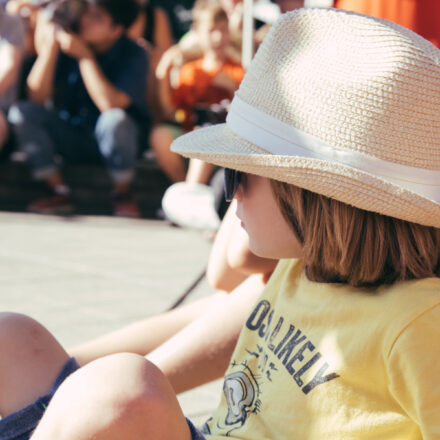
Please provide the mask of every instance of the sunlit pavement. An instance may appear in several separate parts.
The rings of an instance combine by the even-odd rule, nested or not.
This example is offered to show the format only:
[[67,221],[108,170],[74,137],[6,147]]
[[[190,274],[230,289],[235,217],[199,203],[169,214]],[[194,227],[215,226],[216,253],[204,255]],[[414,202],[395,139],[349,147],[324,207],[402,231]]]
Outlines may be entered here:
[[[85,217],[61,218],[28,214],[0,213],[0,311],[14,311],[30,315],[47,327],[66,348],[142,318],[167,310],[197,278],[205,268],[211,244],[203,234],[169,226],[166,222],[105,217]],[[199,424],[203,422],[217,404],[221,389],[221,382],[217,381],[179,396],[185,414]],[[186,301],[212,293],[212,289],[203,280]]]

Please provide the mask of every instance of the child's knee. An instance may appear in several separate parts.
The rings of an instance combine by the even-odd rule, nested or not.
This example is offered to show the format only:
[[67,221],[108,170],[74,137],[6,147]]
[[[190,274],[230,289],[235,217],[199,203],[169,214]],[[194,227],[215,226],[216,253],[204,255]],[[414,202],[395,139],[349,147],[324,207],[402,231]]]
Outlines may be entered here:
[[2,312],[0,315],[0,348],[3,354],[7,351],[12,351],[16,352],[28,350],[38,351],[50,336],[49,332],[40,324],[36,321],[28,316],[16,313],[6,312]]
[[10,123],[16,126],[20,126],[27,123],[32,122],[40,123],[46,120],[48,113],[45,107],[32,101],[28,100],[23,100],[25,101],[20,101],[13,105],[9,110],[8,115],[8,119]]
[[153,129],[150,135],[150,144],[152,148],[156,153],[169,154],[173,156],[180,157],[177,153],[175,153],[170,150],[171,144],[174,140],[177,134],[172,131],[168,126],[163,125],[159,125]]
[[[52,412],[53,419],[65,423],[63,414],[72,413],[78,414],[73,420],[86,421],[91,430],[96,433],[105,432],[110,429],[115,432],[129,425],[141,428],[141,424],[159,422],[170,413],[169,409],[171,400],[169,395],[171,388],[165,377],[158,368],[141,356],[126,353],[108,356],[97,360],[90,363],[73,374],[62,384],[54,397],[48,412],[48,417]],[[62,431],[71,433],[81,428],[76,423],[71,426],[65,424]]]
[[100,400],[100,405],[105,405],[109,407],[116,406],[121,410],[126,410],[134,406],[153,405],[160,398],[163,389],[167,384],[167,380],[163,374],[158,368],[141,356],[128,353],[123,353],[107,356],[99,359],[88,364],[69,377],[59,389],[64,393],[75,394],[79,391],[83,397],[85,393],[90,393],[89,398]]

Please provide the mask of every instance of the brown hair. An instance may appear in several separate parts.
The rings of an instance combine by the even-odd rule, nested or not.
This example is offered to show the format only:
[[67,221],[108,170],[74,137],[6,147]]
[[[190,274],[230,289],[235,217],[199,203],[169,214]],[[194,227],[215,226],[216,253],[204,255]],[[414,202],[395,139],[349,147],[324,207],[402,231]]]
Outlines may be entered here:
[[272,189],[282,214],[291,227],[303,246],[303,257],[309,280],[320,282],[341,282],[357,287],[373,287],[398,281],[440,276],[440,229],[421,225],[363,210],[289,184],[271,180]]
[[200,24],[202,20],[206,20],[207,15],[212,21],[212,23],[216,24],[221,21],[228,21],[228,16],[221,4],[216,0],[197,0],[192,10],[192,14],[193,26],[196,27]]

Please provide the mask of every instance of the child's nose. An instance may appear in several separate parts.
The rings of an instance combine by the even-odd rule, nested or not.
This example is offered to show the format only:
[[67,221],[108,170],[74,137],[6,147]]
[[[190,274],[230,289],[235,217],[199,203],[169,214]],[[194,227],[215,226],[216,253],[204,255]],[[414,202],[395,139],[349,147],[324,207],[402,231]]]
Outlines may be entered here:
[[220,31],[214,31],[211,36],[212,37],[212,41],[216,42],[216,43],[221,41],[222,35]]

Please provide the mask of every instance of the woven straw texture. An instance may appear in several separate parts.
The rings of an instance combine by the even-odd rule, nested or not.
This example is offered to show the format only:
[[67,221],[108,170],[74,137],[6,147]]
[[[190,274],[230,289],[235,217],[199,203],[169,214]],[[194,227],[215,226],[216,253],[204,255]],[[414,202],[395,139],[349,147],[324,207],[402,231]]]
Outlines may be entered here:
[[[273,27],[258,51],[237,93],[245,102],[335,147],[359,152],[391,162],[431,170],[440,170],[440,51],[421,37],[406,29],[387,21],[338,10],[306,9],[283,15]],[[440,227],[440,205],[371,174],[345,166],[320,160],[288,156],[275,156],[235,135],[225,124],[195,131],[177,139],[172,149],[188,157],[196,157],[218,165],[233,168],[290,183],[364,209],[422,224]]]

